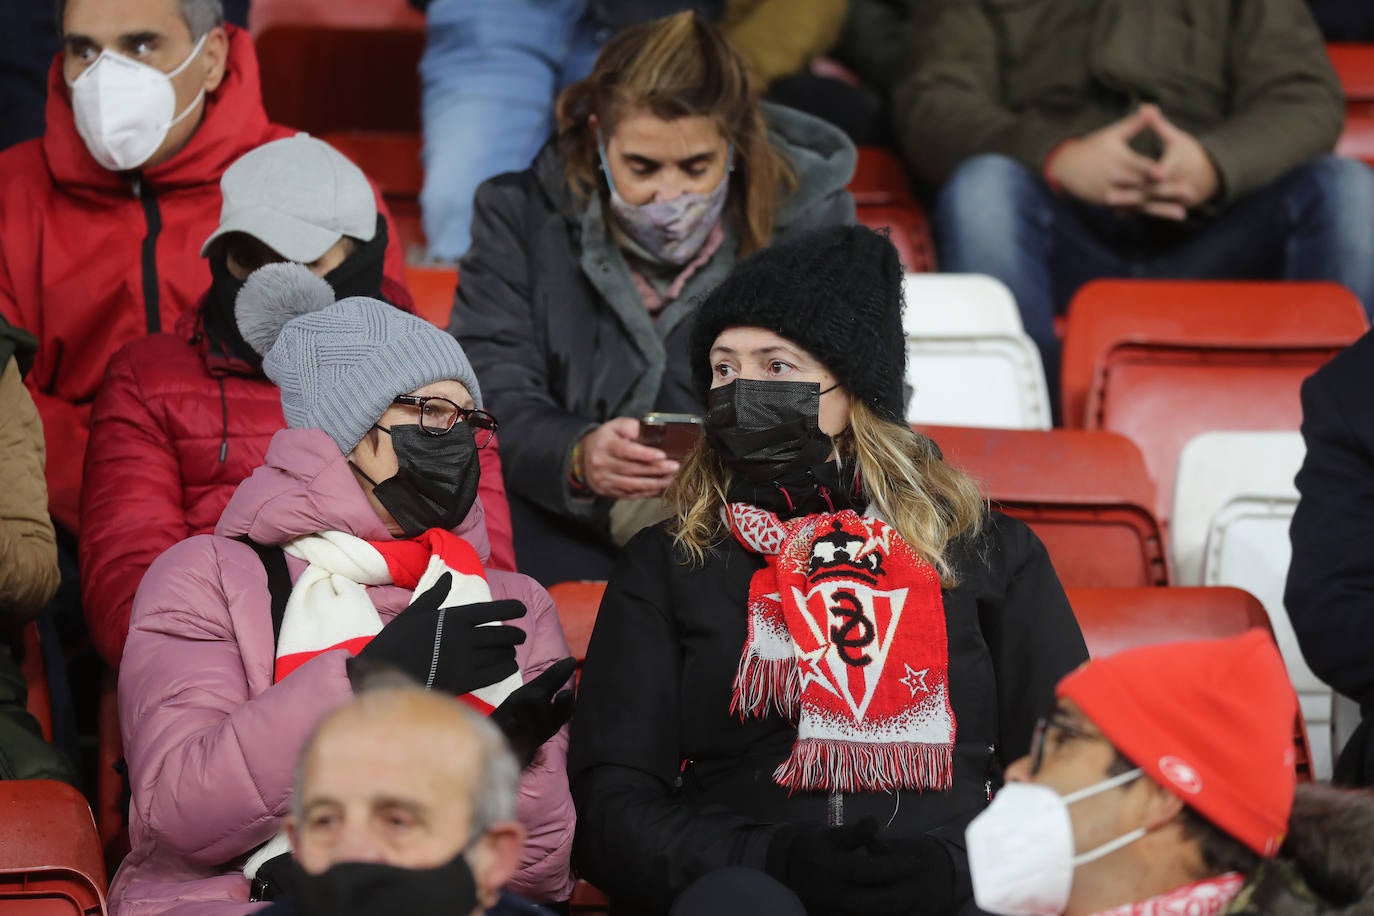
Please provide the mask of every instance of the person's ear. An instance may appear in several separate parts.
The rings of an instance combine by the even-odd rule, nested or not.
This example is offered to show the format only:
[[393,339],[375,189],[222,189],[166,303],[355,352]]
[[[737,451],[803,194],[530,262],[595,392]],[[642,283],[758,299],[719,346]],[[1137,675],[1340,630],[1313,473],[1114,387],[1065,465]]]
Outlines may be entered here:
[[1132,818],[1136,825],[1152,832],[1175,820],[1181,815],[1184,805],[1180,798],[1147,776],[1142,776],[1132,788]]
[[300,849],[298,841],[299,836],[297,820],[294,815],[288,814],[284,821],[284,829],[293,855],[299,858],[299,853]]
[[494,907],[502,890],[518,870],[526,836],[525,828],[518,821],[501,821],[488,826],[482,839],[470,857],[480,905],[486,910]]
[[203,87],[207,94],[213,93],[222,83],[226,73],[229,53],[229,40],[226,30],[222,27],[215,27],[207,33],[202,53],[205,63],[205,76]]

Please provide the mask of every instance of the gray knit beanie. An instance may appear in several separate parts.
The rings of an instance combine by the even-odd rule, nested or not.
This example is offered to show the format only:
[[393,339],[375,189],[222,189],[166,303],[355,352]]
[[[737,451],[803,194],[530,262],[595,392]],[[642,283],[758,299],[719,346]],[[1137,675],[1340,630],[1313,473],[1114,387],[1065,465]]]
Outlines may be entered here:
[[483,404],[475,373],[461,347],[451,335],[424,320],[378,300],[357,296],[335,302],[333,288],[300,264],[276,262],[253,272],[236,298],[235,317],[244,339],[264,357],[263,371],[281,390],[284,415],[290,428],[320,428],[334,440],[343,454],[349,454],[392,403],[393,398],[434,382],[450,379],[464,384],[479,408]]

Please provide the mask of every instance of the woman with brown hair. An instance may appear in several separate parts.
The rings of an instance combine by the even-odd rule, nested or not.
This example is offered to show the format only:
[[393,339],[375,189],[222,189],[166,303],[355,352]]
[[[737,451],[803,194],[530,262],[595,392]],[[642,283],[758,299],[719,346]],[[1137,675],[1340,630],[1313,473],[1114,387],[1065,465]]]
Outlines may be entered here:
[[667,491],[674,516],[632,539],[608,585],[585,662],[572,732],[568,772],[578,815],[573,864],[618,904],[661,913],[692,880],[729,865],[762,869],[793,890],[812,914],[945,914],[960,908],[971,896],[963,827],[985,807],[1006,763],[1027,753],[1037,716],[1052,704],[1055,683],[1087,658],[1081,634],[1043,545],[1024,524],[987,510],[972,479],[944,463],[935,444],[903,423],[902,270],[890,241],[866,229],[836,226],[761,252],[744,262],[701,306],[689,350],[695,382],[707,401],[706,434]]
[[558,100],[558,133],[526,171],[491,178],[476,194],[472,246],[460,264],[461,280],[451,329],[470,354],[503,425],[502,446],[520,569],[544,582],[606,577],[614,560],[612,529],[631,532],[654,508],[678,467],[664,451],[639,442],[639,419],[651,412],[702,413],[701,393],[692,386],[685,347],[696,306],[729,272],[737,258],[805,230],[853,222],[853,201],[844,189],[853,171],[856,151],[837,129],[801,113],[760,104],[746,66],[715,29],[689,12],[628,29],[606,43],[590,76],[565,90]]

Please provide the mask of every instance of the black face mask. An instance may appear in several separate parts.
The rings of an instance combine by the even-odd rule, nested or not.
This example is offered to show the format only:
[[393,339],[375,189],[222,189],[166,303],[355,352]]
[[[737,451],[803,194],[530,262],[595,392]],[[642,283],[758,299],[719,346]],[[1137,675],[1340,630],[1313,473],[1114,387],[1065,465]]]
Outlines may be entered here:
[[708,392],[705,432],[708,441],[737,476],[753,484],[774,482],[826,462],[833,448],[831,440],[818,426],[820,384],[804,382],[759,381],[739,379]]
[[374,428],[390,434],[400,467],[394,476],[378,483],[359,470],[372,486],[374,495],[408,537],[417,537],[433,527],[451,531],[462,522],[475,501],[480,477],[480,465],[473,430],[465,423],[459,422],[445,435],[435,436],[425,432],[418,424],[395,424],[389,429],[379,426]]
[[338,300],[358,296],[380,299],[384,273],[385,256],[388,243],[387,223],[380,213],[377,218],[377,227],[373,238],[352,252],[347,258],[323,277],[333,289]]
[[474,877],[464,855],[460,854],[446,864],[430,869],[411,869],[376,863],[348,862],[337,864],[320,874],[312,875],[299,868],[295,883],[295,893],[303,916],[392,916],[396,914],[468,914],[478,908],[478,896]]
[[[257,374],[261,374],[262,357],[243,338],[238,328],[235,313],[236,300],[246,281],[238,279],[229,271],[223,246],[209,260],[212,282],[203,311],[204,328],[212,343],[229,354],[249,364]],[[335,291],[336,300],[358,295],[381,300],[385,255],[388,242],[387,223],[379,213],[374,238],[364,243],[335,268],[323,277]]]

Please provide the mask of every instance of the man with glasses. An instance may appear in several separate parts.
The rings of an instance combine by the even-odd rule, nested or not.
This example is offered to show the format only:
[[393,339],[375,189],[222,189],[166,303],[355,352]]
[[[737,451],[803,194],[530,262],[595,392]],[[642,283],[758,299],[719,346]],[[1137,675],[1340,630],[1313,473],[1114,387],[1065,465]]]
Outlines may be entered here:
[[1007,769],[1008,782],[987,810],[970,824],[966,837],[976,903],[995,915],[1147,916],[1327,912],[1331,907],[1374,904],[1374,870],[1363,851],[1374,835],[1374,801],[1312,786],[1295,788],[1293,726],[1297,703],[1280,656],[1267,633],[1253,631],[1230,639],[1143,647],[1089,663],[1059,682],[1056,709],[1038,724],[1030,754]]

